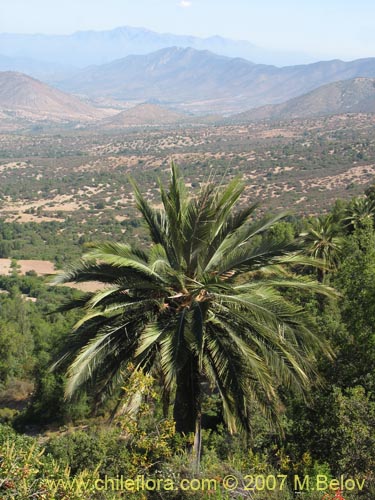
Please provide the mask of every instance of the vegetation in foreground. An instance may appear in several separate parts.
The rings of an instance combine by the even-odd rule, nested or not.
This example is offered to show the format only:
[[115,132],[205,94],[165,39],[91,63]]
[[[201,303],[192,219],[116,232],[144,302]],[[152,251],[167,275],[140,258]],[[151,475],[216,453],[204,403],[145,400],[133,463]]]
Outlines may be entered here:
[[[15,311],[20,303],[19,291],[25,279],[16,275],[2,280],[10,293],[1,296],[1,312],[9,310],[0,338],[8,346],[14,337],[31,339],[24,351],[31,361],[18,364],[19,352],[1,349],[2,382],[5,389],[24,377],[40,381],[26,410],[2,414],[1,418],[19,429],[27,430],[44,415],[44,423],[49,430],[42,438],[17,435],[6,425],[0,428],[1,494],[6,498],[129,498],[129,492],[95,491],[71,492],[66,484],[44,483],[45,478],[95,479],[119,475],[170,478],[216,478],[220,487],[217,491],[140,492],[132,493],[133,498],[229,498],[293,499],[293,476],[298,475],[337,477],[342,475],[365,479],[364,490],[342,491],[344,499],[372,499],[374,495],[375,420],[374,381],[375,373],[374,322],[375,244],[373,194],[371,188],[364,199],[355,199],[347,204],[337,202],[329,216],[322,216],[320,222],[306,220],[273,222],[268,230],[256,237],[252,249],[277,246],[285,248],[294,244],[297,235],[304,233],[306,253],[325,261],[324,272],[309,266],[311,260],[296,263],[299,283],[318,280],[337,289],[341,295],[338,300],[315,294],[316,290],[304,291],[282,287],[284,300],[302,309],[316,326],[321,336],[329,340],[334,359],[322,357],[310,361],[319,375],[317,382],[312,380],[308,400],[276,384],[277,408],[282,434],[273,430],[261,412],[261,399],[251,397],[248,412],[251,432],[248,436],[240,433],[229,434],[225,429],[219,394],[205,384],[202,405],[203,450],[199,473],[195,468],[186,449],[193,441],[193,433],[181,438],[171,421],[173,397],[166,410],[165,391],[160,390],[163,372],[157,364],[152,377],[132,364],[123,366],[121,388],[114,390],[103,406],[98,406],[96,384],[88,385],[68,407],[63,400],[64,375],[48,372],[47,367],[62,344],[63,334],[79,318],[73,309],[64,316],[59,313],[47,316],[42,314],[43,308],[50,310],[49,295],[36,277],[27,278],[43,290],[37,303],[21,302],[32,311],[20,332],[21,311],[15,322]],[[286,475],[288,479],[284,491],[246,491],[249,474],[261,476]],[[230,493],[224,491],[223,480],[230,473],[238,479],[239,488]],[[135,414],[130,411],[116,412],[120,402],[129,411],[123,404],[138,400],[141,393],[142,398]],[[61,322],[54,341],[46,345],[55,321]],[[321,499],[326,492],[303,492],[306,499]],[[264,278],[261,265],[253,277],[261,282]],[[51,425],[64,423],[68,427],[53,431]],[[55,305],[60,302],[62,290],[56,289]],[[12,323],[14,335],[4,336]],[[52,401],[61,402],[48,413]],[[44,320],[44,330],[33,324]],[[107,421],[110,415],[114,418],[110,426]],[[275,279],[271,272],[266,278]]]

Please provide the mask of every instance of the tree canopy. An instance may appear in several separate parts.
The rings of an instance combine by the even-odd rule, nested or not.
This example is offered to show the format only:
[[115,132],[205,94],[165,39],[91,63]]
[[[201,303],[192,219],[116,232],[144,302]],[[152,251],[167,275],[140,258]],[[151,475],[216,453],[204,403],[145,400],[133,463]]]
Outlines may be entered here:
[[55,283],[93,281],[102,283],[105,287],[69,304],[67,308],[81,308],[83,313],[59,361],[68,365],[66,396],[70,396],[91,381],[100,397],[110,392],[121,382],[124,369],[131,360],[141,370],[149,372],[159,368],[164,391],[174,394],[174,416],[178,430],[185,433],[197,431],[200,425],[205,384],[219,392],[226,422],[230,430],[249,429],[250,406],[255,399],[270,419],[277,416],[278,388],[280,384],[301,392],[307,388],[314,369],[314,354],[318,350],[329,353],[327,345],[311,328],[302,307],[294,304],[283,295],[287,288],[330,294],[329,289],[296,272],[302,266],[317,265],[317,261],[304,255],[302,240],[276,243],[261,237],[286,214],[254,220],[256,204],[236,209],[245,186],[238,179],[225,186],[205,185],[195,197],[189,196],[178,168],[172,164],[169,190],[160,187],[163,208],[159,210],[152,207],[134,183],[136,202],[151,235],[152,245],[146,252],[130,244],[109,242],[94,244],[78,265],[62,273],[55,279]]

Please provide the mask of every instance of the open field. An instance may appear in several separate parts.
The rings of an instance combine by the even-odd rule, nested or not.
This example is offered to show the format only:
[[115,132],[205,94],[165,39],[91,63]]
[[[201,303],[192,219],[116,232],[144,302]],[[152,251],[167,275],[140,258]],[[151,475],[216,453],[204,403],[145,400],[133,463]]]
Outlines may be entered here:
[[[29,272],[35,272],[39,276],[45,276],[52,275],[57,273],[53,262],[42,260],[21,260],[16,260],[17,266],[17,270],[20,275],[24,275]],[[98,290],[98,288],[102,288],[102,284],[95,282],[88,283],[70,283],[65,286],[86,292],[90,292]],[[6,276],[12,274],[12,263],[11,259],[6,259],[0,258],[0,275]]]
[[[39,275],[47,275],[56,273],[53,262],[51,262],[40,260],[18,260],[17,263],[18,269],[20,274],[25,274],[28,272],[33,271]],[[11,274],[12,270],[11,263],[12,265],[11,259],[0,259],[0,274],[3,275]]]

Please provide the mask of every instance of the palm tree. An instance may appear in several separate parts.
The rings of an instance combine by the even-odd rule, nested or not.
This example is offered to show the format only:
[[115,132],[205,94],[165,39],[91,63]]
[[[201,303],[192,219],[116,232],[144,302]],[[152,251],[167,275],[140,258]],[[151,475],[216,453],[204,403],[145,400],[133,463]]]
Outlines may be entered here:
[[256,205],[235,210],[244,188],[240,181],[234,180],[226,187],[205,184],[196,197],[188,197],[183,179],[176,166],[172,164],[169,191],[160,186],[163,209],[155,210],[142,195],[137,185],[133,183],[136,202],[150,233],[152,244],[148,250],[142,250],[132,245],[112,242],[94,244],[78,265],[58,275],[54,283],[100,281],[106,288],[86,295],[66,307],[82,309],[83,317],[77,324],[58,362],[67,364],[66,396],[70,397],[91,381],[97,393],[103,397],[121,384],[123,370],[130,361],[146,373],[156,369],[162,372],[163,390],[172,394],[177,432],[195,434],[194,449],[198,457],[200,452],[203,389],[209,383],[221,397],[224,417],[230,431],[250,430],[249,409],[255,397],[265,414],[271,418],[276,417],[278,408],[277,391],[279,383],[303,393],[308,386],[313,370],[314,353],[317,347],[327,353],[327,345],[311,330],[301,307],[294,305],[282,295],[287,288],[331,294],[329,290],[308,278],[295,275],[293,268],[313,264],[314,260],[303,255],[300,242],[274,244],[259,237],[284,216],[268,217],[257,222],[252,219]]
[[375,216],[375,202],[372,198],[366,197],[368,198],[354,198],[349,205],[346,211],[346,216],[343,221],[346,222],[346,226],[351,232],[359,228],[363,228],[369,225],[373,227]]
[[342,237],[338,236],[338,229],[331,215],[328,216],[316,218],[311,221],[307,232],[303,236],[307,245],[307,251],[311,256],[324,262],[326,268],[318,268],[318,281],[323,283],[326,275],[327,270],[335,270],[339,263],[344,241]]

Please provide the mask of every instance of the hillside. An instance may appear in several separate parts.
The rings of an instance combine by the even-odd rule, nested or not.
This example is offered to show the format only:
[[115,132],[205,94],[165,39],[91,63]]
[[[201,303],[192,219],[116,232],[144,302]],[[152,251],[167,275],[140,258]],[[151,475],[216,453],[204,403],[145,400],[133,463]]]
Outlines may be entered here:
[[8,117],[37,121],[49,120],[54,121],[81,121],[85,122],[99,119],[103,117],[103,112],[83,102],[77,98],[45,84],[35,79],[23,74],[15,72],[0,72],[0,111]]
[[126,101],[158,100],[161,105],[178,105],[181,110],[186,110],[196,113],[216,113],[231,114],[268,104],[278,104],[311,91],[325,84],[336,81],[359,77],[375,77],[375,58],[364,59],[348,62],[336,60],[311,64],[279,68],[272,66],[254,64],[244,59],[221,56],[207,51],[199,51],[190,48],[184,49],[173,47],[145,55],[131,56],[103,65],[90,67],[59,83],[59,87],[63,90],[95,98],[104,96]]
[[290,100],[282,104],[271,106],[266,106],[241,113],[232,117],[231,120],[238,121],[277,120],[285,120],[297,118],[310,118],[319,116],[340,114],[347,113],[375,113],[375,79],[361,78],[341,81],[325,85],[307,94]]
[[145,55],[131,56],[100,66],[93,66],[80,71],[72,77],[59,83],[61,89],[95,98],[104,96],[126,101],[135,101],[156,100],[162,104],[176,104],[188,109],[193,108],[196,112],[226,108],[226,102],[230,103],[228,111],[232,110],[233,102],[233,96],[241,92],[242,81],[236,82],[236,78],[241,72],[248,71],[256,65],[242,59],[234,59],[204,51],[173,47]]
[[148,103],[144,103],[127,110],[125,110],[106,120],[99,125],[104,128],[117,128],[137,126],[162,125],[172,124],[186,120],[186,116],[175,112],[154,104]]

